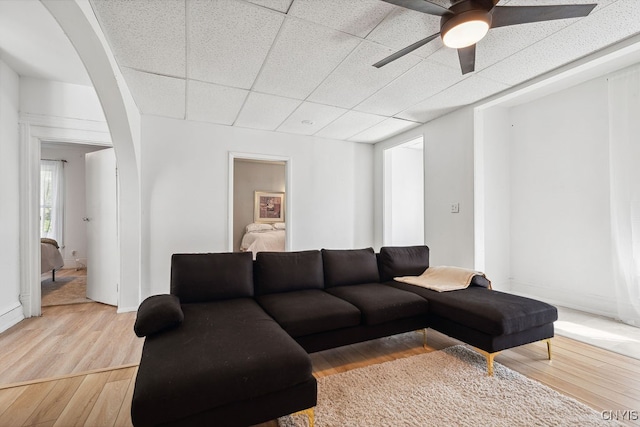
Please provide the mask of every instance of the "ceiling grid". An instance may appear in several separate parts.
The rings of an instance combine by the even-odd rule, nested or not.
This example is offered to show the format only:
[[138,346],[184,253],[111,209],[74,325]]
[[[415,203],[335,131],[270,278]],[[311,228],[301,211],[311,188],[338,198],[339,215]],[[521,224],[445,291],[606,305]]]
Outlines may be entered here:
[[[455,50],[444,46],[440,37],[379,69],[371,65],[405,47],[440,30],[440,17],[406,9],[380,0],[219,0],[89,0],[142,113],[217,123],[226,125],[362,142],[374,143],[510,88],[629,37],[640,34],[640,0],[501,0],[498,6],[517,6],[598,3],[597,7],[586,17],[493,28],[477,46],[475,73],[462,75]],[[431,0],[447,9],[452,4],[447,0]]]

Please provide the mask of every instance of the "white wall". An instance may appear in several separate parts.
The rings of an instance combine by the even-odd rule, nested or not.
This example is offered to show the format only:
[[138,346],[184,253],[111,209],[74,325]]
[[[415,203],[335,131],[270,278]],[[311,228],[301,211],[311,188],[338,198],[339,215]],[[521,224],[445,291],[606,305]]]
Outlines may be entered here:
[[373,208],[373,146],[369,145],[311,137],[253,130],[143,115],[142,126],[142,177],[143,247],[150,248],[143,252],[143,296],[169,291],[170,257],[175,252],[209,252],[228,251],[228,161],[229,151],[289,157],[292,177],[292,188],[288,188],[288,230],[292,238],[292,250],[331,248],[358,248],[371,246],[373,242],[372,212]]
[[[87,266],[87,258],[86,223],[81,219],[86,216],[85,193],[85,154],[103,148],[99,147],[76,144],[51,144],[43,143],[41,147],[41,158],[45,159],[62,160],[68,161],[64,164],[65,186],[65,211],[64,234],[64,248],[60,249],[65,263],[64,268],[77,268],[76,257],[83,265]],[[71,254],[76,250],[76,255]]]
[[19,187],[19,139],[18,128],[19,78],[17,74],[0,59],[0,231],[0,271],[3,277],[0,289],[0,332],[23,319],[22,308],[19,301],[20,290],[19,237],[20,222],[19,211],[20,202]]
[[30,114],[78,119],[105,122],[105,117],[97,95],[93,87],[38,79],[27,77],[20,77],[20,112]]
[[[430,249],[430,265],[452,265],[470,268],[474,267],[474,134],[473,108],[468,107],[449,114],[383,142],[375,145],[374,184],[375,198],[374,221],[376,230],[374,235],[376,248],[382,246],[383,175],[384,150],[422,136],[424,140],[424,156],[425,204],[424,208],[425,228],[425,243]],[[450,213],[451,203],[460,203],[460,213]]]
[[511,174],[512,167],[511,162],[512,127],[508,108],[495,107],[484,111],[478,119],[481,129],[476,146],[481,145],[481,150],[475,152],[480,157],[481,164],[475,164],[483,170],[476,170],[476,195],[481,200],[476,199],[476,203],[481,202],[477,220],[481,222],[476,230],[476,238],[482,241],[481,245],[476,243],[477,253],[476,268],[485,272],[492,282],[492,287],[497,290],[508,291],[511,286]]
[[[425,227],[426,243],[430,248],[430,265],[450,265],[473,268],[474,264],[474,143],[473,109],[465,108],[426,123],[424,132],[425,166]],[[459,213],[451,213],[450,208],[452,203],[459,203]]]
[[613,281],[611,258],[609,197],[608,144],[608,99],[606,78],[602,77],[511,109],[510,116],[512,125],[511,164],[511,262],[512,290],[552,301],[564,305],[604,314],[614,314]]

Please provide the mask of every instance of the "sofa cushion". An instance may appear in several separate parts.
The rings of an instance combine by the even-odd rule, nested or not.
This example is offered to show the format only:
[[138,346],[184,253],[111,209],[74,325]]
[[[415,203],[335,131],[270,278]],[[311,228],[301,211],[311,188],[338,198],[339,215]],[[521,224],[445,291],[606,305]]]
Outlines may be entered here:
[[301,336],[359,325],[361,321],[361,313],[355,306],[341,299],[331,295],[321,290],[304,290],[291,292],[265,295],[257,297],[257,301],[265,310],[269,314],[293,337]]
[[187,303],[204,302],[216,300],[243,297],[249,297],[253,295],[253,262],[251,253],[209,253],[205,254],[173,254],[171,262],[171,293],[179,298],[181,303]]
[[322,257],[319,250],[291,252],[258,252],[256,258],[256,291],[257,295],[308,289],[323,289]]
[[379,282],[379,276],[375,252],[371,247],[366,249],[344,250],[332,250],[322,249],[322,255],[324,271],[324,280],[326,288],[337,286],[343,286],[375,282]]
[[420,276],[429,266],[429,248],[426,246],[412,246],[408,247],[381,247],[378,259],[380,275],[380,281],[385,282],[391,280],[395,277],[408,276]]
[[136,382],[132,406],[132,420],[136,426],[138,418],[144,419],[145,425],[156,425],[170,422],[232,402],[243,401],[305,383],[312,379],[310,357],[252,298],[241,298],[202,304],[183,304],[184,320],[182,326],[146,338]]
[[429,300],[429,309],[430,315],[441,317],[491,335],[513,334],[552,322],[557,321],[557,309],[549,304],[532,299],[488,289],[480,286],[471,286],[462,290],[446,292],[438,292],[407,284],[396,282],[388,282],[395,288],[416,293]]
[[367,325],[374,325],[401,319],[422,315],[427,316],[428,310],[428,304],[425,299],[412,293],[403,291],[378,283],[365,284],[346,286],[341,286],[327,289],[326,292],[345,300],[357,307],[362,312],[363,323]]
[[161,295],[154,295],[147,298],[141,303],[138,309],[136,319],[134,326],[134,331],[138,337],[142,337],[160,332],[178,325],[183,322],[184,316],[179,299],[174,295],[163,294]]

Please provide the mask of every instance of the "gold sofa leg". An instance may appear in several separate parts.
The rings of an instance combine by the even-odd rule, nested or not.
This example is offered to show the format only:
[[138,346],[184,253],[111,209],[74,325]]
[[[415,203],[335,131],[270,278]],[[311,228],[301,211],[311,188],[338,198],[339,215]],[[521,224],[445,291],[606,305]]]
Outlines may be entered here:
[[306,415],[308,419],[309,423],[309,427],[314,427],[315,419],[314,408],[312,407],[305,410],[299,411],[291,415]]
[[427,330],[426,328],[419,330],[414,331],[422,334],[423,338],[423,348],[426,349],[427,349]]
[[[473,347],[477,352],[483,355],[487,359],[487,363],[488,375],[492,376],[494,372],[494,358],[501,352],[490,353],[480,349]],[[546,342],[547,346],[548,359],[550,360],[552,359],[552,355],[551,338],[542,340]]]
[[488,376],[493,376],[494,370],[494,358],[501,352],[498,352],[490,353],[480,349],[474,347],[475,350],[486,358],[487,362],[487,366]]

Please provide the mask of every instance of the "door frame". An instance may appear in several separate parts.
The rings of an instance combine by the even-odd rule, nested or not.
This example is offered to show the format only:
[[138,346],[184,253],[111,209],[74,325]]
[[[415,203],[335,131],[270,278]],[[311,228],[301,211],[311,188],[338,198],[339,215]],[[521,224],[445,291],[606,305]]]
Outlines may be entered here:
[[230,152],[229,151],[228,200],[228,220],[227,224],[228,238],[227,247],[229,252],[234,252],[233,241],[234,193],[234,163],[236,159],[278,162],[285,162],[285,200],[284,200],[286,220],[285,247],[285,251],[292,251],[292,245],[293,205],[291,196],[292,186],[292,159],[288,157],[255,153]]
[[41,316],[41,294],[40,277],[41,261],[39,227],[40,160],[41,155],[41,142],[78,143],[108,147],[112,147],[111,135],[106,123],[29,114],[21,114],[19,121],[20,145],[20,214],[21,218],[20,225],[20,299],[25,317]]

